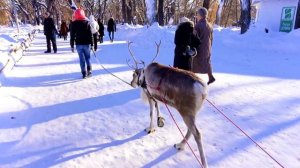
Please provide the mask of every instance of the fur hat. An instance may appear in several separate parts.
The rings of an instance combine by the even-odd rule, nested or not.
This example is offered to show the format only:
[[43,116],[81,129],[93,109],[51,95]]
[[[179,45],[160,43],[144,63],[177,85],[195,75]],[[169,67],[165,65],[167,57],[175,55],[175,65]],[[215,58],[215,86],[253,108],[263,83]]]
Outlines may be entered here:
[[207,18],[207,16],[208,12],[206,8],[202,7],[198,10],[198,14],[203,17],[206,18]]
[[186,17],[182,17],[179,19],[179,23],[188,22],[191,20]]

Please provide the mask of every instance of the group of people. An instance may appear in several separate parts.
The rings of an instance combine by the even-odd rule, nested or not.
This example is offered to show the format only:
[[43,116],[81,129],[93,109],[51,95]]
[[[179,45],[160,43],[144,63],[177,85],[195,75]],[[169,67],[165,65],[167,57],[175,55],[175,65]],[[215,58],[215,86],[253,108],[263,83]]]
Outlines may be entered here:
[[180,19],[181,24],[179,24],[175,33],[175,37],[174,41],[175,45],[175,53],[173,66],[182,69],[194,72],[195,73],[208,74],[208,85],[214,82],[215,78],[212,73],[211,57],[211,53],[213,37],[212,35],[213,31],[211,24],[207,21],[207,17],[208,13],[207,9],[202,7],[197,11],[196,18],[197,21],[194,27],[194,23],[187,18],[184,17]]
[[[58,34],[63,37],[66,41],[67,39],[68,32],[70,32],[70,39],[71,51],[74,52],[74,44],[76,44],[76,49],[79,56],[82,78],[90,77],[92,73],[92,68],[90,60],[90,50],[97,51],[97,42],[103,43],[104,30],[104,26],[100,19],[100,18],[96,21],[93,15],[90,16],[89,19],[86,17],[85,12],[81,9],[77,9],[74,13],[73,18],[68,27],[65,21],[62,22],[59,33],[56,28],[53,20],[50,16],[50,13],[46,12],[44,22],[44,33],[46,37],[47,45],[47,49],[44,53],[51,53],[51,46],[50,42],[52,42],[52,46],[55,54],[57,52],[56,37]],[[114,38],[114,32],[116,32],[116,25],[112,16],[108,21],[107,29],[109,34],[110,41],[113,42]]]
[[[196,25],[186,17],[181,18],[175,34],[174,42],[176,46],[173,66],[182,69],[197,73],[208,74],[208,85],[214,82],[215,79],[212,73],[211,58],[211,52],[213,36],[212,37],[213,30],[211,25],[207,20],[208,11],[202,7],[197,12],[196,18],[197,20]],[[82,77],[85,78],[91,76],[92,72],[92,66],[90,60],[90,50],[96,51],[98,38],[101,44],[103,41],[104,31],[104,27],[99,18],[97,22],[92,14],[88,20],[83,10],[78,8],[74,13],[70,28],[70,43],[72,52],[74,52],[74,43],[76,43],[76,49],[79,56]],[[50,18],[50,13],[45,13],[44,30],[47,42],[47,51],[44,53],[51,53],[51,48],[50,41],[52,42],[54,53],[56,53],[57,49],[55,35],[57,32],[52,18]],[[112,17],[108,21],[107,28],[110,40],[112,43],[114,39],[114,33],[116,30],[116,25]]]

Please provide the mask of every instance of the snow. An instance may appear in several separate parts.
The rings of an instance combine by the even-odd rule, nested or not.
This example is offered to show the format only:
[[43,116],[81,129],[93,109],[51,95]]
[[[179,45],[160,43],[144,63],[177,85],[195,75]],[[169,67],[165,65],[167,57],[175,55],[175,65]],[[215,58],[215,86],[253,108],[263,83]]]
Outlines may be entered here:
[[[4,66],[8,64],[8,60],[11,60],[9,61],[12,65],[11,66],[21,57],[21,53],[18,53],[14,55],[11,55],[9,54],[10,50],[14,48],[22,42],[27,38],[28,38],[28,33],[32,31],[34,28],[33,26],[29,25],[21,25],[19,29],[20,31],[18,34],[18,30],[14,27],[12,27],[0,26],[0,70],[3,69]],[[1,75],[0,78],[1,80]]]
[[[149,107],[140,100],[140,91],[129,86],[109,74],[100,67],[99,62],[110,71],[119,77],[130,82],[132,75],[132,70],[126,65],[126,60],[131,58],[128,50],[127,41],[133,41],[131,48],[136,57],[148,63],[152,60],[156,53],[156,47],[155,42],[161,41],[160,51],[156,61],[168,65],[172,65],[174,48],[173,40],[176,27],[166,28],[154,24],[150,27],[140,26],[118,25],[115,42],[110,43],[106,35],[105,42],[99,46],[96,59],[92,55],[93,69],[93,77],[83,80],[81,78],[79,63],[77,54],[70,51],[69,42],[58,39],[58,54],[43,54],[46,48],[45,39],[42,33],[37,35],[30,48],[12,70],[7,72],[1,82],[0,95],[0,167],[84,167],[88,168],[95,167],[158,167],[162,168],[173,167],[200,167],[189,148],[178,152],[173,148],[173,144],[180,142],[182,138],[179,132],[164,105],[161,105],[161,112],[166,121],[164,128],[156,128],[156,132],[148,135],[143,130],[149,126]],[[290,33],[271,32],[267,34],[262,32],[254,26],[245,34],[241,36],[238,29],[214,27],[214,35],[212,61],[216,82],[209,86],[208,99],[212,102],[256,141],[277,160],[285,167],[296,168],[300,167],[300,143],[299,139],[300,119],[300,59],[298,50],[300,46],[299,40],[300,30],[295,30]],[[213,168],[228,167],[232,168],[249,167],[280,167],[276,163],[220,114],[206,101],[197,118],[197,125],[202,133],[204,147],[209,167]],[[170,108],[180,128],[185,132],[186,128],[180,116],[175,109]],[[195,141],[192,137],[189,141],[198,158],[199,155]],[[8,31],[3,35],[8,35],[10,30],[6,28],[2,32]],[[207,75],[202,76],[207,82]]]

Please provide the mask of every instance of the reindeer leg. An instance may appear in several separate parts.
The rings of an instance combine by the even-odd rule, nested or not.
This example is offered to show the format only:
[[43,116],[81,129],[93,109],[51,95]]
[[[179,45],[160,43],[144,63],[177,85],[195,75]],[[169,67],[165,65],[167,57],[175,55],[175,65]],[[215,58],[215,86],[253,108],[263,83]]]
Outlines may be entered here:
[[192,116],[184,118],[184,120],[187,125],[189,129],[193,135],[197,144],[200,155],[201,161],[204,168],[208,168],[205,156],[203,147],[201,138],[201,134],[197,128],[195,122],[195,118],[194,116],[190,117]]
[[153,109],[154,106],[153,101],[148,94],[146,94],[149,102],[150,108],[150,124],[149,128],[146,128],[145,131],[149,134],[155,131],[153,124],[153,113],[154,107]]
[[186,144],[186,143],[190,137],[191,136],[191,132],[188,128],[188,130],[183,140],[179,143],[174,145],[174,147],[178,150],[183,150]]
[[165,118],[164,120],[164,118],[160,116],[160,111],[158,102],[156,100],[152,100],[155,102],[155,106],[157,113],[157,126],[159,127],[163,127],[164,125]]

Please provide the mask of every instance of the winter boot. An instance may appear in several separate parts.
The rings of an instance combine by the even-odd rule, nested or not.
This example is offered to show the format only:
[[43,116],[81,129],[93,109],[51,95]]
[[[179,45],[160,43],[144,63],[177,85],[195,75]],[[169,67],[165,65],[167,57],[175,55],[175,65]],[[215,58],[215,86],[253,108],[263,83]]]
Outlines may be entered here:
[[91,66],[87,66],[87,77],[93,76],[92,75],[92,67]]
[[82,77],[84,80],[87,76],[87,75],[86,71],[82,71]]
[[207,83],[208,85],[214,82],[215,82],[215,78],[213,76],[209,76],[209,81]]

